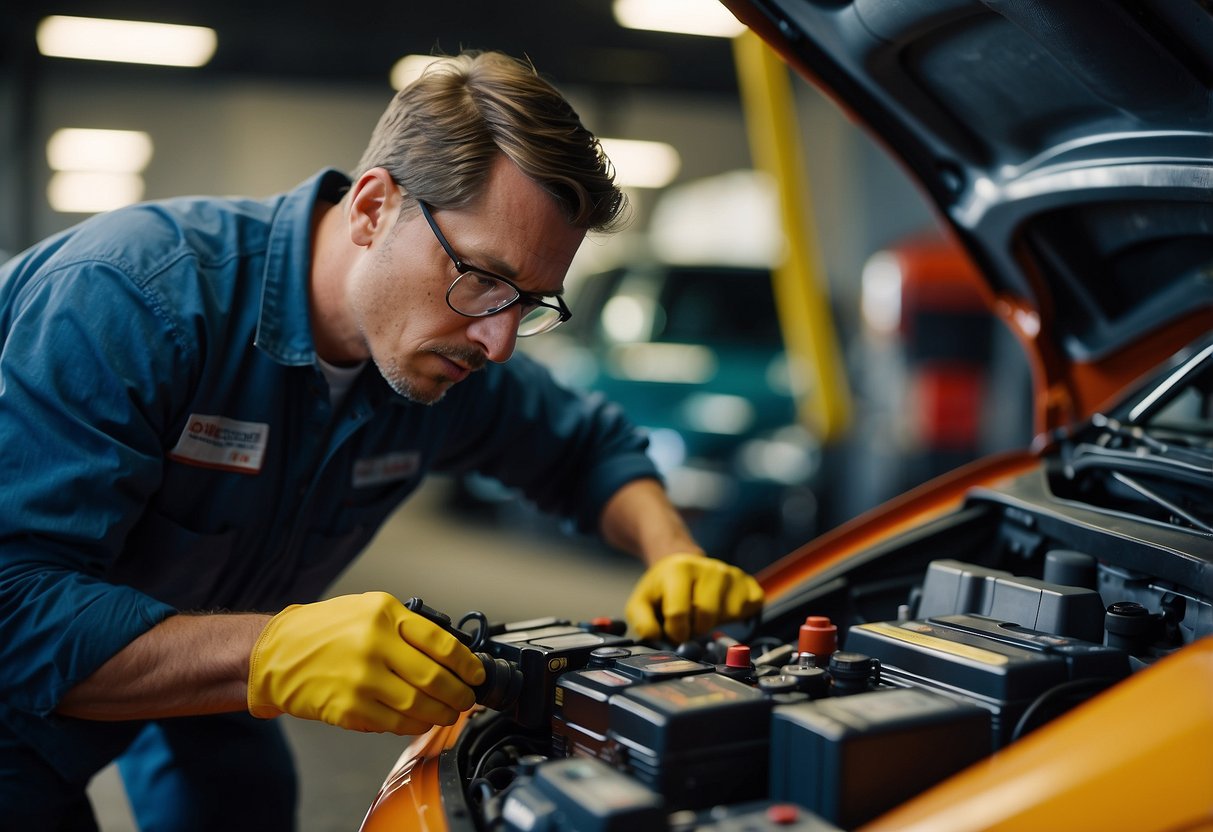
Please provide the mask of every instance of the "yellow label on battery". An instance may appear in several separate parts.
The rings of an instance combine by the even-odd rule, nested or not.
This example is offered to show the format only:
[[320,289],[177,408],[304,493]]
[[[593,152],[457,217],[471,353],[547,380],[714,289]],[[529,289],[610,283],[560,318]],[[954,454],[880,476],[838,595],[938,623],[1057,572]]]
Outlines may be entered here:
[[954,642],[921,632],[907,629],[886,622],[857,625],[856,628],[904,642],[919,645],[960,657],[991,665],[1006,665],[1009,660],[1007,656],[967,644]]

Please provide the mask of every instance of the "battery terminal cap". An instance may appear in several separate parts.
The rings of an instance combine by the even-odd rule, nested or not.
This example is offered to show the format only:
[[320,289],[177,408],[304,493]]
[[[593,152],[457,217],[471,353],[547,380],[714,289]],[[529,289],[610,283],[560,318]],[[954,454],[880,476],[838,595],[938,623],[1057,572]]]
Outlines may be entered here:
[[798,643],[798,653],[811,653],[821,657],[826,657],[837,651],[837,628],[827,616],[808,616],[804,624],[799,628]]
[[733,668],[743,668],[748,669],[752,667],[751,658],[751,651],[749,646],[737,644],[729,647],[726,654],[726,667]]

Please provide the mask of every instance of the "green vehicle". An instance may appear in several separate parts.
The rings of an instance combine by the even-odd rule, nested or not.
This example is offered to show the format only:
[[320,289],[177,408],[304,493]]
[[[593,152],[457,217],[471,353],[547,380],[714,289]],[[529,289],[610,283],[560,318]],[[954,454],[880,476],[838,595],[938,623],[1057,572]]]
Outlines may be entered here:
[[[572,287],[570,302],[575,317],[545,341],[522,346],[550,366],[561,381],[576,388],[599,392],[619,405],[650,434],[650,453],[664,476],[671,495],[704,546],[716,556],[752,570],[764,566],[819,529],[820,507],[814,483],[820,468],[821,450],[811,434],[799,425],[768,269],[712,265],[699,266],[649,263],[618,267],[584,277]],[[509,499],[496,484],[469,480],[464,486],[484,499]]]

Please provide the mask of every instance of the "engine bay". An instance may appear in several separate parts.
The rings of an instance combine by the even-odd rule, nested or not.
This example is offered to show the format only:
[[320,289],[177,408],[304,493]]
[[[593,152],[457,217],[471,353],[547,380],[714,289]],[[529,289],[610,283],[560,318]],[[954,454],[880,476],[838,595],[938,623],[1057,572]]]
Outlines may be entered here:
[[679,645],[639,643],[626,637],[623,622],[605,619],[576,622],[548,619],[482,626],[475,647],[498,672],[486,708],[475,714],[453,748],[443,753],[443,799],[452,828],[488,830],[741,828],[855,829],[1213,631],[1213,606],[1206,588],[1213,546],[1205,533],[1060,497],[1052,482],[1059,474],[1044,464],[993,489],[972,489],[961,508],[910,533],[898,534],[783,594],[756,621],[728,626],[706,638]]

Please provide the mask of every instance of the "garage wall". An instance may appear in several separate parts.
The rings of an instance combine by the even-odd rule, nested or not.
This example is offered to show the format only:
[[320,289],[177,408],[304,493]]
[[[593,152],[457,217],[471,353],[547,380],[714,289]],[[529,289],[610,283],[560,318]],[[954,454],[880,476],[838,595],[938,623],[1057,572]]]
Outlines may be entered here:
[[[194,193],[268,195],[290,187],[326,164],[346,169],[355,164],[379,115],[391,95],[391,88],[214,80],[196,82],[186,71],[132,72],[54,64],[29,86],[30,107],[26,109],[11,77],[0,88],[0,103],[12,117],[0,137],[0,156],[6,173],[0,215],[0,247],[13,251],[78,221],[82,216],[52,212],[43,197],[49,174],[42,149],[51,132],[61,127],[101,127],[144,130],[152,136],[156,152],[144,175],[147,199]],[[919,195],[881,151],[812,88],[796,79],[801,129],[823,257],[840,303],[847,305],[867,254],[902,234],[933,222]],[[744,124],[737,101],[719,98],[632,93],[605,100],[572,88],[565,90],[585,121],[598,135],[663,140],[677,146],[683,159],[679,182],[750,167]],[[655,193],[635,193],[637,219],[633,230],[642,231]]]

